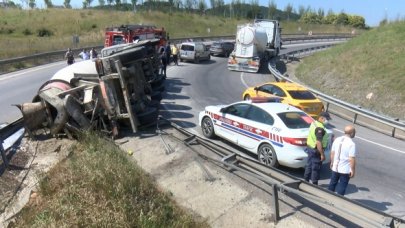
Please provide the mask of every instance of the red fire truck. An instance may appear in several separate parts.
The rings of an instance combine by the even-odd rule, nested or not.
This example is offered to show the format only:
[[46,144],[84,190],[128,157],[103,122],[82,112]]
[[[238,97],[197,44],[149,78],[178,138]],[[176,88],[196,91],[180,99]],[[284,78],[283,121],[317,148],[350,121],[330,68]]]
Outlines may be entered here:
[[166,32],[163,28],[159,29],[152,25],[122,25],[118,27],[110,27],[106,28],[105,37],[105,42],[104,47],[107,47],[119,44],[131,43],[137,40],[160,39],[160,46],[165,45],[168,38]]

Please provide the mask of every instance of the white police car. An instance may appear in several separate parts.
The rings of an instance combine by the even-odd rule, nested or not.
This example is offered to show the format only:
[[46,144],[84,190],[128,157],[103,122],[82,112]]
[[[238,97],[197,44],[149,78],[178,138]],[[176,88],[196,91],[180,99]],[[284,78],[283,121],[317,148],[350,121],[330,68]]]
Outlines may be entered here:
[[[234,103],[229,105],[207,106],[204,111],[199,112],[199,123],[201,127],[203,135],[208,138],[212,138],[216,135],[250,151],[257,154],[260,162],[266,165],[274,167],[281,165],[293,168],[298,168],[305,167],[307,155],[304,150],[306,147],[306,140],[309,133],[309,126],[314,120],[303,111],[287,104],[262,101],[243,101]],[[329,160],[329,149],[325,153],[325,158]],[[327,133],[330,135],[331,131],[327,129]]]

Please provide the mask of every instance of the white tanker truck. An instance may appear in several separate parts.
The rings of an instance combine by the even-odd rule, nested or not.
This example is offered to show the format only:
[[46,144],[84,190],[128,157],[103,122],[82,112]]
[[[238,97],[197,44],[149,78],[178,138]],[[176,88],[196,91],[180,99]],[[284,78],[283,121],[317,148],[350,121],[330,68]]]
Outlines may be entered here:
[[236,36],[236,43],[235,48],[228,60],[228,69],[230,70],[248,72],[258,72],[261,65],[267,63],[268,59],[274,56],[277,56],[281,47],[281,30],[277,20],[256,19],[253,24],[246,24],[238,26]]

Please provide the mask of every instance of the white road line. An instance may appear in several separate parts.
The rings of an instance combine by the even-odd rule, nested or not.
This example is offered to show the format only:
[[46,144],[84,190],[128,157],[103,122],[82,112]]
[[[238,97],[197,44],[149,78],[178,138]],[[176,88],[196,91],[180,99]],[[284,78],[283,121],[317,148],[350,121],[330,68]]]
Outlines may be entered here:
[[[0,81],[6,80],[14,77],[37,71],[52,67],[56,65],[60,65],[63,64],[60,62],[56,62],[58,63],[54,63],[41,66],[26,70],[19,71],[18,73],[10,73],[10,75],[6,76],[1,76],[0,74]],[[65,63],[64,61],[63,63]]]
[[247,88],[249,87],[245,81],[244,80],[243,75],[244,77],[244,72],[241,73],[241,78],[240,76],[242,84]]
[[[365,141],[369,143],[374,144],[381,147],[394,151],[404,154],[405,154],[405,151],[403,151],[390,147],[387,146],[379,143],[374,142],[364,138],[356,136],[356,139],[359,139]],[[339,132],[344,133],[344,132],[335,128],[334,130],[338,131]]]

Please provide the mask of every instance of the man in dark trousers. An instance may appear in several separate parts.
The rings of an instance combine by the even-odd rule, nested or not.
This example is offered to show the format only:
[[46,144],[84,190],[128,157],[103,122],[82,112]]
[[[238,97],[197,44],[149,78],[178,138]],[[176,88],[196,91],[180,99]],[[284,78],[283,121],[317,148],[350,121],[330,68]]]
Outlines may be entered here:
[[167,46],[165,48],[166,57],[167,65],[171,65],[170,64],[171,51],[170,42],[167,42]]
[[320,171],[322,163],[325,159],[324,151],[327,146],[328,142],[328,136],[326,132],[325,126],[330,119],[330,115],[326,112],[322,112],[318,117],[318,120],[314,121],[310,126],[309,133],[307,140],[307,146],[306,151],[308,155],[307,162],[305,169],[304,178],[307,181],[311,180],[313,184],[317,185],[320,177]]
[[162,75],[166,78],[166,74],[167,60],[167,55],[163,47],[162,49],[161,47],[159,55],[160,59],[161,66],[160,73]]
[[330,183],[328,189],[331,191],[335,191],[335,188],[338,194],[343,195],[345,194],[347,186],[349,182],[350,178],[353,178],[355,174],[355,164],[356,150],[356,146],[352,139],[354,138],[356,133],[355,129],[353,125],[347,125],[344,129],[345,135],[337,138],[332,144],[331,155],[330,154],[331,160],[330,166],[332,173]]

